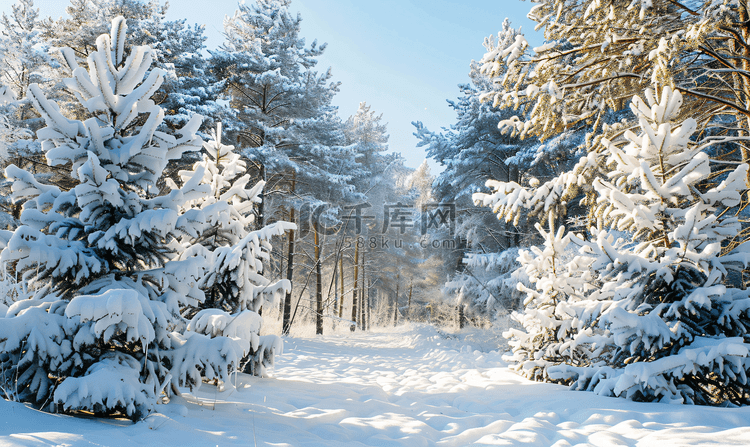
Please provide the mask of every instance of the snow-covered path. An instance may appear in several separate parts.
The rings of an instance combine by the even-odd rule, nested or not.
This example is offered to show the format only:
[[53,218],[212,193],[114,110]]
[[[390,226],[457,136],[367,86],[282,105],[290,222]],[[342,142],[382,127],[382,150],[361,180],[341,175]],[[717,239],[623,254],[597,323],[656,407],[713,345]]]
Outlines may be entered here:
[[508,371],[497,352],[484,353],[461,347],[464,340],[444,338],[431,327],[414,325],[384,332],[347,334],[313,338],[289,338],[273,377],[261,380],[240,375],[237,389],[218,392],[215,387],[206,385],[193,395],[176,398],[142,423],[132,425],[126,421],[83,419],[39,413],[15,403],[0,402],[0,445],[180,445],[409,446],[522,445],[557,446],[580,445],[747,445],[750,439],[750,409],[728,409],[635,403],[569,391],[565,387],[528,382]]

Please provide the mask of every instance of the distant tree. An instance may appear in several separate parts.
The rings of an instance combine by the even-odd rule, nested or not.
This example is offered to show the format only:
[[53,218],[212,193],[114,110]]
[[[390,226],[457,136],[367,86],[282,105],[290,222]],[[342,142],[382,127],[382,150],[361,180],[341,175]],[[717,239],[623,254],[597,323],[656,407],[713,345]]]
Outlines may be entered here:
[[347,145],[353,146],[357,161],[362,164],[368,177],[375,181],[387,165],[382,165],[385,160],[383,152],[388,151],[388,143],[387,124],[382,123],[382,114],[376,116],[374,111],[364,102],[360,102],[358,109],[355,114],[349,117],[344,124],[344,132]]
[[49,88],[53,82],[52,75],[52,68],[58,66],[57,61],[52,57],[49,45],[42,36],[44,21],[40,19],[38,8],[34,8],[33,0],[20,0],[12,6],[10,15],[3,13],[0,23],[0,89],[5,88],[3,106],[5,115],[13,125],[34,129],[39,125],[26,121],[39,118],[31,109],[31,105],[26,101],[15,101],[23,97],[29,85],[34,83]]
[[408,178],[407,185],[415,190],[417,196],[415,204],[415,207],[420,210],[425,206],[435,201],[433,194],[433,184],[435,179],[431,174],[430,167],[426,158]]

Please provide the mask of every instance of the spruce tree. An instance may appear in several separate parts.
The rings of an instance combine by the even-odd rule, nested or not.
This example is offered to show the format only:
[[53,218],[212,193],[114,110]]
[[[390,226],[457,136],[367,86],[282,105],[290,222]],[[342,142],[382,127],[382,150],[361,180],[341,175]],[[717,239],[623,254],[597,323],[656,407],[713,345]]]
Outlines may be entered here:
[[230,336],[242,344],[243,356],[240,367],[251,374],[263,376],[267,367],[273,365],[274,355],[282,352],[283,346],[279,337],[272,335],[259,336],[263,321],[259,314],[266,303],[275,304],[291,289],[291,282],[285,279],[273,282],[263,276],[263,261],[268,262],[272,248],[270,239],[296,227],[288,222],[277,222],[254,231],[255,207],[261,200],[260,196],[265,183],[261,181],[249,188],[250,175],[246,173],[246,163],[234,151],[234,146],[221,144],[222,132],[220,122],[208,143],[204,143],[205,156],[193,166],[193,170],[180,172],[184,185],[196,180],[211,187],[208,195],[187,203],[188,209],[199,210],[212,218],[207,223],[210,227],[197,237],[187,237],[183,257],[194,256],[199,253],[207,258],[208,266],[197,284],[206,296],[205,301],[189,307],[182,314],[192,318],[187,329],[210,336]]
[[[745,342],[750,324],[748,292],[742,289],[739,272],[749,264],[748,243],[740,244],[735,240],[741,225],[735,214],[746,185],[747,164],[725,165],[709,158],[713,143],[710,138],[699,144],[694,140],[696,120],[679,118],[683,95],[664,85],[657,96],[651,89],[645,92],[646,101],[634,96],[630,109],[639,121],[640,133],[625,131],[620,138],[602,138],[600,151],[609,175],[594,181],[597,198],[591,213],[598,219],[589,234],[564,234],[564,227],[542,232],[549,250],[535,250],[535,256],[525,253],[521,257],[536,287],[527,291],[527,308],[517,316],[526,330],[510,332],[519,369],[532,378],[572,383],[572,387],[636,400],[706,404],[730,403],[750,404],[750,389],[746,378],[750,363],[750,344]],[[513,212],[507,186],[497,181],[494,194],[475,197],[504,214]]]
[[[67,47],[72,49],[78,57],[82,58],[81,65],[85,66],[89,54],[97,49],[94,43],[98,35],[108,32],[112,20],[119,15],[125,17],[129,25],[129,38],[126,44],[126,51],[130,51],[131,46],[147,45],[152,47],[155,64],[165,71],[164,81],[154,96],[154,100],[164,109],[165,115],[162,127],[174,132],[185,124],[196,112],[206,117],[202,129],[207,133],[216,122],[229,115],[226,109],[215,102],[223,85],[213,77],[206,58],[201,54],[206,40],[203,27],[196,25],[189,26],[185,20],[167,20],[166,16],[169,4],[159,1],[133,0],[72,0],[66,10],[68,17],[45,21],[41,24],[44,40],[54,47]],[[65,91],[54,93],[60,96],[59,103],[65,107],[76,107],[75,98],[65,97]],[[187,166],[196,160],[188,160]]]
[[23,203],[19,229],[3,232],[0,259],[12,275],[19,277],[33,294],[32,298],[14,302],[0,323],[0,377],[5,390],[15,390],[15,398],[33,403],[47,411],[89,411],[100,414],[122,413],[137,421],[152,411],[160,396],[211,379],[226,381],[239,365],[244,352],[242,339],[185,332],[186,322],[180,314],[185,307],[198,305],[205,299],[199,283],[208,271],[217,271],[216,260],[206,253],[184,253],[186,237],[201,238],[231,205],[217,200],[214,207],[193,208],[188,205],[211,194],[211,185],[203,182],[203,165],[180,188],[161,179],[168,162],[199,149],[203,141],[195,135],[202,118],[195,114],[176,135],[159,131],[165,112],[150,98],[163,82],[164,70],[151,67],[154,55],[150,46],[138,46],[126,55],[126,24],[123,17],[113,19],[110,34],[100,35],[84,69],[72,49],[60,50],[73,76],[63,81],[79,101],[84,119],[70,119],[32,83],[26,94],[47,125],[37,132],[49,165],[68,170],[76,185],[66,190],[43,182],[16,166],[8,166],[5,175],[14,180],[12,198]]

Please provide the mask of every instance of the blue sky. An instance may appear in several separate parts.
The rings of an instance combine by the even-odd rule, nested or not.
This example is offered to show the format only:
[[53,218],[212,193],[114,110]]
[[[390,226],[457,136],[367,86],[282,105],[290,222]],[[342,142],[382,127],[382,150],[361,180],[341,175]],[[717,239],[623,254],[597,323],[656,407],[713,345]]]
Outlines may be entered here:
[[[366,101],[388,123],[390,149],[402,153],[408,166],[417,167],[426,156],[413,136],[412,121],[422,121],[431,131],[451,125],[455,115],[445,102],[458,96],[457,84],[466,82],[469,64],[472,59],[480,59],[484,53],[482,43],[485,36],[497,33],[505,17],[509,17],[514,28],[521,25],[533,47],[541,44],[543,37],[533,32],[533,23],[525,17],[532,3],[518,0],[375,0],[292,0],[291,9],[302,14],[302,34],[310,43],[314,38],[329,45],[318,66],[321,71],[331,67],[334,79],[342,82],[341,90],[334,101],[344,119],[355,112],[360,101]],[[237,5],[237,0],[171,0],[168,15],[170,19],[185,18],[188,22],[206,24],[207,48],[217,47],[223,40],[221,33],[224,16],[233,14]],[[41,9],[42,16],[61,17],[68,2],[61,0],[35,0],[35,6]],[[0,0],[0,10],[9,12],[14,0]]]

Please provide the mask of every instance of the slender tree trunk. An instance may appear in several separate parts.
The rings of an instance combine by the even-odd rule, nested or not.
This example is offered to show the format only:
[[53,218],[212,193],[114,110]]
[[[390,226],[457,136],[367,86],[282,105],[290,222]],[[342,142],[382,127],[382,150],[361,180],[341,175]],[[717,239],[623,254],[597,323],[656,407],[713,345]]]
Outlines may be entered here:
[[[291,282],[293,278],[295,245],[295,230],[289,230],[287,265],[287,279]],[[290,332],[291,318],[291,305],[292,295],[291,290],[286,295],[284,301],[282,331],[284,335],[288,335]],[[295,210],[292,206],[290,209],[290,222],[295,222]],[[293,177],[291,192],[294,193],[296,185],[296,177]]]
[[[295,243],[295,231],[290,229],[288,239],[287,273],[286,277],[291,282],[293,278],[294,257]],[[290,331],[291,315],[291,305],[292,295],[291,290],[285,296],[283,308],[283,334],[288,335]],[[295,211],[293,207],[290,212],[290,221],[294,221]]]
[[[279,277],[281,278],[284,277],[285,273],[284,268],[284,253],[283,238],[281,238],[281,242],[280,244],[281,248],[280,265],[280,273]],[[279,315],[283,317],[284,306],[285,302],[285,298],[280,299],[279,307]]]
[[410,283],[407,308],[406,318],[410,321],[410,310],[411,306],[412,294],[413,283]]
[[[284,258],[284,239],[285,238],[281,237],[279,243],[280,248],[281,246],[281,255],[279,255],[279,278],[284,278],[284,260],[287,258]],[[279,300],[279,316],[283,317],[284,313],[284,301],[287,301],[283,298]]]
[[459,329],[463,329],[465,324],[464,308],[463,304],[458,304],[457,308]]
[[333,277],[334,301],[333,314],[334,316],[338,315],[340,306],[339,299],[338,288],[336,287],[338,272],[337,266],[334,263],[333,273]]
[[363,279],[362,285],[359,289],[359,328],[365,332],[368,328],[366,327],[367,323],[365,320],[365,282]]
[[[735,92],[744,92],[744,105],[746,110],[750,105],[750,91],[746,77],[738,73],[733,73],[732,75]],[[745,43],[750,36],[750,28],[748,24],[749,15],[747,1],[743,1],[738,5],[740,12],[739,16],[740,20],[737,25],[741,28],[741,35]],[[741,64],[742,68],[745,73],[750,69],[750,62],[748,59],[750,52],[746,47],[739,45],[736,39],[730,39],[729,46],[732,54],[742,53]],[[745,145],[740,144],[740,148],[742,157],[742,161],[746,163],[750,161],[750,149]],[[738,134],[745,136],[750,135],[750,117],[744,116],[746,129],[739,129]],[[740,288],[746,291],[745,276],[747,269],[742,269],[740,276]],[[750,191],[746,193],[745,201],[750,203]],[[747,180],[750,184],[750,172],[747,173]]]
[[[513,232],[513,237],[514,247],[518,247],[520,244],[520,237],[519,232],[515,226],[515,225],[512,226]],[[514,165],[512,175],[513,173],[513,181],[518,182],[516,183],[520,182],[520,171],[519,167]]]
[[397,278],[396,291],[394,303],[394,327],[397,326],[398,322],[398,310],[399,294],[400,278],[400,274],[401,273],[397,274]]
[[323,335],[323,309],[322,286],[321,254],[320,239],[319,234],[316,227],[314,230],[315,256],[316,280],[316,335]]
[[[258,204],[257,210],[258,214],[257,213],[256,231],[264,227],[265,219],[264,211],[265,197],[265,186],[258,197],[262,200]],[[260,177],[265,183],[266,179],[266,173],[265,164],[260,163]]]
[[[372,281],[368,278],[367,299],[367,319],[368,328],[372,328],[371,314],[372,308],[372,298],[370,295],[370,293],[372,285]],[[377,294],[376,292],[376,296],[377,298]]]
[[[512,247],[513,242],[513,238],[511,230],[512,225],[509,221],[504,223],[506,238],[507,249],[508,248]],[[511,182],[510,166],[506,164],[505,167],[506,178],[506,182]]]
[[360,298],[360,328],[363,330],[367,330],[366,326],[365,313],[365,307],[366,303],[365,300],[366,296],[365,267],[365,254],[366,252],[363,246],[363,249],[361,259],[361,268],[360,266],[362,276]]
[[354,270],[354,280],[352,298],[352,308],[351,317],[352,323],[350,327],[350,331],[354,332],[356,328],[357,320],[357,302],[358,286],[359,264],[359,248],[358,243],[355,247]]
[[344,285],[344,273],[343,252],[339,259],[339,267],[340,287],[340,291],[341,301],[338,314],[339,318],[343,318],[343,314],[344,292],[345,294]]

